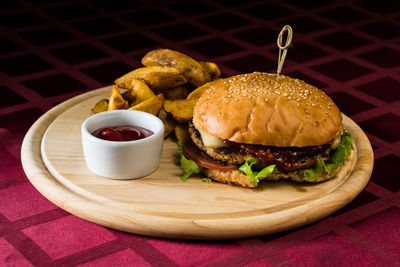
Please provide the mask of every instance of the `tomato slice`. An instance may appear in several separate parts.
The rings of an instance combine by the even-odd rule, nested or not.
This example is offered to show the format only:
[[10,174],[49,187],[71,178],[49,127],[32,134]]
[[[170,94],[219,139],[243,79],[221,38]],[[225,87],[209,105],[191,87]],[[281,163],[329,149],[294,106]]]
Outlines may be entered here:
[[220,170],[223,171],[236,170],[239,168],[235,165],[225,165],[216,160],[213,159],[204,153],[199,149],[198,150],[197,146],[190,140],[184,144],[183,149],[183,154],[188,158],[194,161],[198,164],[208,169]]

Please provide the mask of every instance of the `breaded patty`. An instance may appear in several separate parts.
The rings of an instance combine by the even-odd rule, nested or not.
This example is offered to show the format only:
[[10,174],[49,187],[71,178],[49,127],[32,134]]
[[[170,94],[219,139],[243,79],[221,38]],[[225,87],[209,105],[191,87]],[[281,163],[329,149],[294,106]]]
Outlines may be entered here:
[[[346,161],[343,168],[340,167],[334,170],[329,174],[325,172],[319,177],[314,179],[305,177],[299,177],[296,171],[295,171],[284,174],[282,173],[275,173],[271,174],[264,178],[261,178],[260,181],[263,180],[276,181],[280,179],[289,179],[296,182],[316,183],[328,180],[333,177],[339,174],[345,177],[353,170],[357,160],[357,151],[353,150],[351,154]],[[224,183],[240,185],[244,187],[253,188],[257,187],[258,183],[253,182],[244,174],[238,170],[234,170],[226,171],[218,170],[204,169],[204,174],[208,177],[214,180]]]
[[[246,152],[246,150],[239,149],[235,147],[228,146],[224,147],[213,148],[205,146],[201,138],[199,131],[197,131],[192,122],[189,122],[189,135],[194,143],[198,148],[209,156],[217,160],[230,164],[239,165],[243,164],[246,160],[255,156]],[[285,173],[287,173],[299,169],[308,167],[313,166],[316,162],[317,157],[321,157],[324,161],[329,160],[329,149],[327,149],[322,153],[317,154],[310,156],[306,156],[300,157],[297,161],[293,162],[283,162],[286,160],[283,158],[275,158],[269,150],[268,151],[272,160],[266,164],[260,166],[261,167],[272,164],[276,164],[279,171]],[[304,149],[310,149],[309,147]]]
[[196,129],[191,121],[189,124],[189,134],[192,140],[198,148],[211,157],[218,160],[232,164],[239,165],[244,163],[247,159],[251,157],[251,155],[246,154],[234,149],[228,147],[224,147],[216,148],[206,147],[203,143],[200,133]]

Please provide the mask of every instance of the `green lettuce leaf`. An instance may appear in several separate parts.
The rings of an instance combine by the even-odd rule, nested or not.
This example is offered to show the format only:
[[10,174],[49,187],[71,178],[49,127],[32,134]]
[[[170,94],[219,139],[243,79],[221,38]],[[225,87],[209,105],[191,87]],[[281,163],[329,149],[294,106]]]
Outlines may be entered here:
[[351,153],[351,150],[354,149],[353,143],[354,143],[352,136],[346,131],[342,133],[341,139],[342,137],[341,142],[336,149],[331,152],[331,162],[338,164],[340,165],[338,166],[342,166],[343,163],[348,157]]
[[180,167],[184,172],[183,176],[181,177],[181,181],[185,181],[194,173],[200,173],[202,172],[204,168],[193,161],[189,159],[187,159],[183,154],[180,159]]
[[298,175],[303,178],[306,177],[306,178],[315,179],[319,177],[324,171],[330,174],[334,170],[338,168],[343,166],[344,162],[349,156],[354,148],[354,142],[353,138],[349,132],[344,131],[341,137],[341,141],[335,149],[331,151],[331,159],[329,162],[325,163],[322,159],[318,157],[316,163],[313,168],[300,170],[298,171]]
[[254,158],[249,158],[244,164],[239,167],[239,171],[240,171],[245,174],[252,180],[254,180],[256,175],[254,174],[252,168],[251,168],[255,163],[256,165],[257,160]]
[[323,166],[325,171],[329,174],[334,170],[335,170],[341,165],[339,165],[336,163],[329,162],[329,163],[324,162],[324,165]]
[[199,165],[195,162],[187,158],[183,155],[183,142],[179,140],[178,145],[178,149],[176,153],[177,155],[177,160],[176,162],[184,172],[183,176],[181,177],[181,181],[185,181],[194,173],[201,173],[204,169],[203,167]]
[[259,178],[263,178],[266,177],[275,171],[276,167],[276,165],[270,165],[264,168],[260,171],[252,170],[252,166],[257,163],[257,159],[253,158],[249,158],[244,164],[239,167],[239,171],[240,171],[249,177],[249,178],[253,183],[257,183],[259,182]]
[[178,146],[178,148],[176,152],[176,157],[177,155],[175,162],[178,165],[180,165],[180,161],[181,157],[183,154],[183,141],[181,140],[179,140],[177,144]]
[[318,156],[317,161],[313,168],[300,170],[297,174],[301,177],[306,177],[311,179],[315,179],[319,177],[323,173],[325,164],[323,160],[319,157]]

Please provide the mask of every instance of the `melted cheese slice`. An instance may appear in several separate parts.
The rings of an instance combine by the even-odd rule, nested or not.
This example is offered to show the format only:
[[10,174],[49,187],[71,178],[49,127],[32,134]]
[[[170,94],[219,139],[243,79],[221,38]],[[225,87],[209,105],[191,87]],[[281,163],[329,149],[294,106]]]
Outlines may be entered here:
[[340,143],[341,141],[341,135],[338,135],[335,139],[331,146],[331,149],[336,149]]
[[193,117],[193,122],[194,126],[199,132],[204,145],[207,147],[215,148],[222,147],[226,146],[226,145],[223,141],[223,139],[213,136],[200,129],[197,125],[195,120]]

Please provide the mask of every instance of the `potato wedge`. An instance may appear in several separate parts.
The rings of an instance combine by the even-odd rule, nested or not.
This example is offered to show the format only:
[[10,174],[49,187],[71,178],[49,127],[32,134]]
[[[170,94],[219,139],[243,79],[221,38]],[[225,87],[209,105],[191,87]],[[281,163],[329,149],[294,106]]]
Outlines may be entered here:
[[107,99],[102,99],[96,103],[92,110],[93,113],[96,114],[101,112],[106,111],[108,110],[109,100]]
[[127,109],[128,107],[128,101],[125,100],[122,96],[117,86],[113,85],[111,91],[110,97],[109,99],[108,110]]
[[188,90],[184,87],[183,86],[179,86],[163,91],[163,92],[165,99],[173,100],[178,99],[182,99],[186,98],[188,94]]
[[197,99],[179,99],[177,100],[165,100],[164,103],[164,107],[165,111],[171,114],[178,122],[185,123],[189,121],[193,116],[193,109],[197,101]]
[[188,125],[186,124],[177,124],[175,127],[174,131],[176,138],[180,141],[186,142],[187,141],[189,137],[188,130]]
[[134,106],[129,108],[129,110],[137,110],[147,112],[157,116],[159,113],[163,105],[164,99],[163,95],[162,94],[158,94],[158,95],[144,101]]
[[130,107],[131,103],[135,101],[136,97],[134,93],[133,94],[132,89],[128,89],[130,90],[127,90],[123,93],[121,94],[124,100],[125,99]]
[[161,108],[160,111],[157,116],[158,116],[160,120],[164,121],[167,117],[168,114],[167,114],[165,110]]
[[211,81],[197,88],[190,93],[187,97],[187,99],[194,100],[196,100],[197,101],[204,92],[206,90],[213,84],[214,84],[216,80],[215,81]]
[[216,64],[212,62],[201,62],[201,61],[199,62],[205,70],[209,73],[211,80],[214,80],[220,77],[221,76],[221,72],[217,64]]
[[172,116],[166,113],[164,109],[161,109],[158,115],[158,116],[162,121],[164,124],[164,138],[166,138],[174,129],[177,123],[176,122],[172,117]]
[[131,81],[131,89],[125,92],[125,93],[121,95],[129,102],[131,107],[140,103],[155,96],[153,92],[145,82],[141,80],[134,79],[132,80]]
[[144,80],[152,90],[163,90],[181,85],[186,83],[187,79],[182,75],[178,69],[174,68],[159,66],[151,66],[149,67],[144,67],[136,69],[130,72],[115,80],[116,85],[122,88],[128,89],[132,89],[136,85],[131,83],[132,80]]
[[207,82],[211,80],[209,73],[207,72],[199,62],[188,56],[184,54],[174,50],[168,49],[157,49],[149,52],[142,58],[142,64],[146,66],[161,66],[172,67],[178,69],[186,78],[188,82],[192,85],[196,87],[200,86]]
[[176,122],[173,118],[168,116],[165,120],[164,123],[164,138],[168,137],[169,134],[174,131],[174,129],[177,123]]
[[165,111],[171,114],[177,121],[181,123],[185,123],[189,121],[193,116],[193,109],[198,100],[203,92],[209,88],[209,87],[218,80],[214,80],[203,85],[199,87],[193,91],[188,95],[186,99],[168,100],[167,98],[164,102],[164,107]]

